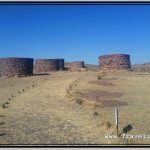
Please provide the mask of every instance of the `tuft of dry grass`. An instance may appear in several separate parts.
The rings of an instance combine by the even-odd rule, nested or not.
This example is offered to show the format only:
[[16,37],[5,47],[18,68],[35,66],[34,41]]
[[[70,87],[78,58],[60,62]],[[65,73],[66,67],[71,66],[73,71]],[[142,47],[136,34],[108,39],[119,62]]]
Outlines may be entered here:
[[97,79],[100,80],[102,79],[102,75],[98,74],[97,75]]
[[93,113],[94,116],[98,116],[99,114],[96,112]]
[[106,127],[104,128],[108,129],[112,127],[112,125],[109,121],[105,121],[100,124],[101,127]]
[[82,99],[78,97],[75,98],[76,103],[80,105],[83,104],[83,99]]

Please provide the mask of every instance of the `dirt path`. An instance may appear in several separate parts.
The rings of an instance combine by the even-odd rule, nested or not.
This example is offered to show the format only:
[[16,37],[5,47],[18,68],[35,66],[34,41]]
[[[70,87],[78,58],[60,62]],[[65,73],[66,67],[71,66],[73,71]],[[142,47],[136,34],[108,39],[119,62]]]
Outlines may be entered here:
[[91,116],[92,112],[88,112],[87,110],[82,110],[82,108],[73,102],[66,98],[66,89],[68,88],[69,84],[78,79],[83,77],[85,78],[89,73],[64,73],[60,74],[56,74],[52,75],[45,81],[40,85],[22,93],[13,100],[11,102],[8,108],[3,109],[3,113],[5,116],[0,118],[3,123],[0,127],[0,134],[1,132],[0,141],[1,144],[90,144],[101,143],[100,136],[97,136],[97,130],[92,131],[97,125],[93,122],[95,121],[92,115]]

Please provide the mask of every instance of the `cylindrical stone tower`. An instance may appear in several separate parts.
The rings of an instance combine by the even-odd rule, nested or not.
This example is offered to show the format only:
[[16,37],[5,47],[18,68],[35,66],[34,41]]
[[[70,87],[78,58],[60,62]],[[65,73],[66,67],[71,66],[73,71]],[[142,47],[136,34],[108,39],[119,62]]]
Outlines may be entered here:
[[38,73],[36,74],[41,73],[47,73],[53,71],[58,71],[59,69],[59,63],[58,59],[36,59],[35,62],[35,73]]
[[59,65],[59,70],[64,70],[64,59],[60,58],[58,59]]
[[84,68],[84,61],[75,61],[73,62],[72,63],[72,68]]
[[0,76],[11,77],[16,76],[20,77],[24,76],[28,76],[33,75],[33,60],[35,59],[31,58],[23,58],[11,57],[9,58],[0,58]]
[[124,54],[114,54],[110,55],[104,55],[99,57],[99,61],[100,69],[115,70],[127,70],[131,69],[130,55]]

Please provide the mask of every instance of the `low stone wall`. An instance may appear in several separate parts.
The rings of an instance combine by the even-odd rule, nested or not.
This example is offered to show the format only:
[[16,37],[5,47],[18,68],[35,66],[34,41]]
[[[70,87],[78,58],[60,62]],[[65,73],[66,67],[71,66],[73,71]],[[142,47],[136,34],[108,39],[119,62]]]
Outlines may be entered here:
[[36,59],[35,62],[35,67],[34,65],[35,69],[35,73],[38,73],[36,74],[41,73],[47,73],[53,71],[58,71],[59,69],[59,60],[57,59]]
[[84,68],[84,61],[74,61],[76,62],[72,62],[72,68]]
[[13,57],[11,58],[0,58],[0,76],[10,77],[17,76],[19,77],[24,76],[28,76],[33,75],[33,60],[35,59],[31,58],[17,58]]
[[131,69],[130,55],[124,54],[115,54],[111,55],[104,55],[99,57],[99,63],[100,69],[113,70],[127,70]]

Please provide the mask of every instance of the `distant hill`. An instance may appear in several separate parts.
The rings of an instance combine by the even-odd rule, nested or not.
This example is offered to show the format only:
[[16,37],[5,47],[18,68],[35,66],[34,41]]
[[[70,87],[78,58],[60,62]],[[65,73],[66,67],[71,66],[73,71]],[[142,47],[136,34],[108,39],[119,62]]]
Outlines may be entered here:
[[[132,71],[139,72],[150,72],[150,62],[142,64],[135,64],[131,65],[131,67]],[[92,71],[97,70],[99,69],[99,65],[87,64],[85,64],[85,68],[86,67],[90,70],[94,70]],[[65,62],[65,67],[69,68],[68,67],[72,64],[69,62]]]
[[138,71],[142,72],[140,71],[145,72],[150,72],[150,62],[142,64],[135,64],[131,66],[132,70],[134,71]]
[[89,69],[95,71],[93,70],[98,70],[99,69],[99,65],[87,64],[85,64],[85,68],[86,67]]

